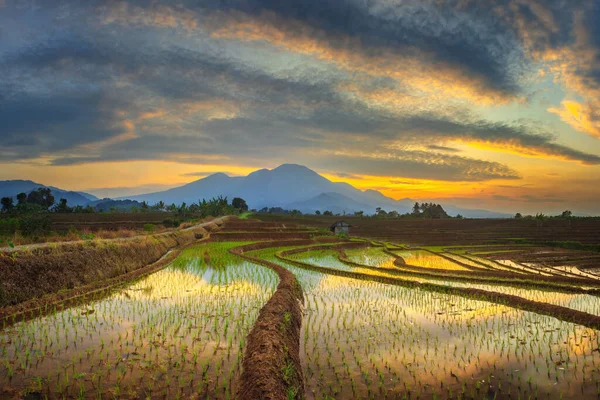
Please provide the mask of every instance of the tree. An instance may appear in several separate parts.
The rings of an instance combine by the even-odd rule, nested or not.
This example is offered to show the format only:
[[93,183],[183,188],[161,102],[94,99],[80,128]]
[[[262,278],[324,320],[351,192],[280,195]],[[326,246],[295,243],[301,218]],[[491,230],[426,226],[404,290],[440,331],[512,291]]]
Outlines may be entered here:
[[328,210],[327,210],[323,212],[323,215],[326,216],[333,216],[333,212]]
[[178,215],[183,217],[187,214],[188,210],[187,205],[184,201],[177,210]]
[[51,190],[48,188],[38,188],[37,190],[30,192],[27,196],[27,203],[39,205],[47,209],[51,207],[54,203],[54,197],[51,193]]
[[360,210],[362,211],[358,211],[354,213],[354,216],[361,217],[364,215],[364,211]]
[[154,206],[155,209],[159,211],[163,211],[165,208],[165,203],[162,201],[158,201]]
[[25,193],[21,193],[17,194],[17,200],[19,205],[24,205],[27,201],[27,194]]
[[463,219],[464,218],[461,214],[457,214],[456,217],[458,219]]
[[420,213],[420,209],[421,207],[418,202],[415,202],[412,213],[414,215],[419,215]]
[[438,219],[443,218],[449,218],[448,215],[440,204],[430,203],[422,203],[420,206],[420,210],[422,211],[421,215],[426,218]]
[[315,213],[315,215],[321,215],[321,212],[318,210],[316,210]]
[[59,213],[69,213],[73,211],[73,209],[67,205],[67,199],[61,198],[58,203],[53,209],[54,212]]
[[239,210],[243,212],[248,210],[249,207],[244,199],[237,197],[236,197],[232,199],[232,207]]
[[13,207],[14,206],[12,197],[4,197],[1,199],[2,211],[5,212],[9,212]]
[[150,211],[149,210],[149,206],[147,202],[146,201],[142,201],[140,205],[141,210],[144,212]]
[[561,217],[564,218],[571,218],[572,216],[572,212],[570,210],[566,210],[562,212]]
[[517,212],[514,217],[516,219],[520,219],[522,218],[522,214],[518,212]]

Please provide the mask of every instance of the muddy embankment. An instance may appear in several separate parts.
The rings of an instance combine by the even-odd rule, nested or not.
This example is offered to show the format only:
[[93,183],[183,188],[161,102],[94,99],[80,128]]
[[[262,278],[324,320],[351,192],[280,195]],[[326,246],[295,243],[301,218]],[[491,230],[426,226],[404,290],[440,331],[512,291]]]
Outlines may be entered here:
[[297,267],[322,273],[395,285],[412,288],[416,288],[428,291],[460,296],[504,305],[518,309],[552,317],[562,321],[585,326],[592,329],[600,329],[600,316],[594,315],[560,306],[531,300],[512,295],[472,288],[453,287],[426,282],[422,283],[405,279],[379,276],[355,272],[338,270],[298,261],[285,256],[290,254],[289,250],[276,253],[276,257]]
[[264,232],[266,231],[248,232],[220,232],[217,234],[213,235],[212,240],[221,242],[226,241],[258,241],[281,240],[291,240],[310,239],[315,235],[315,231],[307,231],[294,231],[288,232],[274,231]]
[[191,228],[127,240],[94,240],[70,244],[50,245],[29,250],[0,254],[0,318],[16,314],[22,314],[49,303],[59,302],[90,292],[113,286],[123,281],[137,278],[162,268],[176,257],[181,249],[200,240],[204,240],[213,232],[219,230],[225,219],[218,219]]
[[293,240],[262,242],[232,248],[230,252],[254,263],[262,265],[273,270],[278,276],[280,281],[276,291],[262,309],[248,337],[243,362],[243,370],[236,398],[245,400],[304,398],[303,372],[300,361],[300,333],[302,321],[302,307],[304,300],[302,288],[293,273],[280,265],[245,254],[250,251],[273,247],[315,245],[326,242],[337,242],[338,238],[323,238],[315,240]]
[[[380,266],[376,267],[355,262],[349,259],[345,250],[358,248],[371,247],[372,243],[364,242],[353,242],[330,246],[317,246],[301,247],[279,252],[277,256],[288,261],[294,261],[287,258],[288,256],[316,250],[331,250],[336,251],[338,260],[348,266],[382,272],[396,275],[401,279],[412,277],[430,279],[442,279],[451,281],[481,283],[483,284],[509,286],[518,288],[548,290],[573,294],[585,294],[600,296],[599,285],[598,281],[582,278],[577,279],[557,277],[549,277],[551,281],[539,280],[538,276],[528,275],[518,275],[510,273],[495,272],[488,270],[484,270],[479,275],[472,271],[454,271],[421,267],[407,264],[401,257],[391,252],[383,250],[389,255],[395,258],[393,267]],[[581,286],[593,287],[591,289],[581,288]]]

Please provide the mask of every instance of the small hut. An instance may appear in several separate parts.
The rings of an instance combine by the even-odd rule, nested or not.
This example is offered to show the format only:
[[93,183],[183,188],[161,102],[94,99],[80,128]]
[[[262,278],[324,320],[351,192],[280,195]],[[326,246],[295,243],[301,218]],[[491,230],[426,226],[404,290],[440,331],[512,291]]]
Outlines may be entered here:
[[330,226],[330,231],[337,235],[340,234],[344,234],[348,235],[350,230],[351,225],[344,221],[336,221],[335,223]]

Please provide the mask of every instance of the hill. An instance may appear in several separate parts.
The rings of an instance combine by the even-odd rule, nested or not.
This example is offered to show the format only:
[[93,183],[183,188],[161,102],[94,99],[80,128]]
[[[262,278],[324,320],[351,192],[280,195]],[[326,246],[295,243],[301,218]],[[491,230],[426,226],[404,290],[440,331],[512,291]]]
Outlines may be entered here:
[[[230,199],[234,197],[243,197],[251,208],[258,209],[265,207],[281,207],[285,209],[297,209],[306,213],[328,210],[341,213],[352,213],[356,211],[363,211],[367,214],[373,214],[378,206],[388,211],[396,210],[400,213],[410,212],[415,201],[410,199],[392,199],[375,190],[362,191],[346,183],[340,182],[333,182],[304,166],[293,164],[284,164],[271,170],[265,169],[257,170],[244,177],[230,177],[223,173],[217,173],[182,186],[163,191],[121,198],[154,204],[160,201],[170,204],[192,203],[204,199],[220,196],[226,196]],[[461,214],[466,217],[505,217],[508,215],[482,210],[471,210],[450,206],[452,215]]]
[[40,188],[49,188],[55,199],[56,204],[62,198],[66,199],[69,206],[85,205],[92,201],[98,200],[96,196],[83,192],[78,192],[65,190],[51,186],[48,186],[28,180],[7,180],[3,181],[0,181],[0,197],[12,197],[16,200],[16,196],[20,193],[29,193]]

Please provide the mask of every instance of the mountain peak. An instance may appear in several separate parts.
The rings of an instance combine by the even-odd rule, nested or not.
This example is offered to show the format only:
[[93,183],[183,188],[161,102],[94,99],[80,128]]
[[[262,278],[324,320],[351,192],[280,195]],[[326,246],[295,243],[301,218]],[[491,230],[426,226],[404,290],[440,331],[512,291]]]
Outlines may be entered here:
[[306,173],[308,172],[313,174],[317,174],[316,172],[308,168],[308,167],[297,164],[293,164],[290,163],[286,164],[282,164],[279,166],[273,169],[272,172],[278,171],[276,172],[295,173]]
[[226,174],[222,172],[219,172],[209,175],[201,179],[210,179],[212,180],[225,179],[230,177]]

